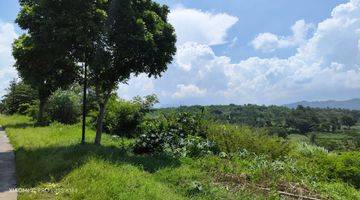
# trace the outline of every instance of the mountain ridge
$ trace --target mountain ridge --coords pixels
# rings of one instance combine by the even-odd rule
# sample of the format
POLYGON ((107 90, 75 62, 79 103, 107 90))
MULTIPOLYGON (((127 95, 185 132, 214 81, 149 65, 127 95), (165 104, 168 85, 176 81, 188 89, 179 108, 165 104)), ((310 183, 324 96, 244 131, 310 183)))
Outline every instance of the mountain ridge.
POLYGON ((360 110, 360 98, 353 98, 355 99, 344 100, 338 101, 340 100, 336 100, 316 101, 301 101, 283 105, 289 108, 295 108, 300 105, 307 107, 320 108, 337 108, 353 110, 360 110))

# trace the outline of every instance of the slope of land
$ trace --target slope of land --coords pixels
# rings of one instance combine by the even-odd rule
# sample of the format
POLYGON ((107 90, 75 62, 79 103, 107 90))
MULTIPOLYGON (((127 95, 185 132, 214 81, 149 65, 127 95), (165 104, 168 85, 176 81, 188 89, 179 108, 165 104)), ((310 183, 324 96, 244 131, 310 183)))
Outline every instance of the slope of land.
MULTIPOLYGON (((0 116, 0 124, 4 125, 16 152, 16 165, 19 188, 27 188, 29 192, 20 192, 20 199, 282 199, 298 199, 304 196, 315 198, 334 199, 360 199, 360 193, 355 187, 357 176, 353 176, 360 167, 354 158, 359 157, 359 153, 354 152, 339 154, 327 153, 324 149, 309 145, 295 142, 290 143, 283 152, 286 156, 277 156, 273 158, 269 155, 280 150, 277 146, 281 144, 285 144, 283 140, 259 135, 253 138, 249 128, 247 132, 234 132, 236 137, 222 142, 237 142, 249 147, 249 150, 244 149, 232 155, 221 154, 194 158, 186 157, 172 157, 165 154, 151 155, 139 155, 132 153, 131 148, 133 140, 105 135, 102 146, 86 145, 80 145, 81 125, 63 125, 55 123, 47 127, 34 127, 32 122, 29 118, 22 116, 0 116), (343 167, 350 167, 346 174, 342 173, 343 167)), ((86 140, 90 142, 94 137, 94 131, 89 129, 86 140)))

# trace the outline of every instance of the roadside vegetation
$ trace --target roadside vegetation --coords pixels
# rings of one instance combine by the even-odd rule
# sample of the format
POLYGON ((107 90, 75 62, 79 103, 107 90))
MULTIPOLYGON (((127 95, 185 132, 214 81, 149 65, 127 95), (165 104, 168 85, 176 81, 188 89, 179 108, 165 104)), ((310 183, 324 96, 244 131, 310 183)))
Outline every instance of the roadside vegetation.
MULTIPOLYGON (((32 192, 20 192, 20 199, 167 199, 294 199, 302 198, 329 199, 359 199, 360 165, 360 152, 355 150, 331 151, 311 143, 311 136, 293 134, 286 138, 271 134, 268 129, 264 128, 215 122, 203 112, 194 113, 180 112, 171 112, 159 115, 152 105, 158 100, 153 96, 126 101, 113 96, 104 122, 106 133, 101 146, 90 144, 95 135, 94 117, 88 116, 87 145, 80 145, 81 127, 79 123, 66 125, 54 120, 49 121, 49 127, 35 127, 36 122, 31 117, 17 114, 13 115, 1 115, 0 124, 4 126, 16 151, 16 163, 19 188, 32 188, 32 192), (124 124, 134 124, 128 129, 119 129, 124 124)), ((356 126, 350 131, 357 132, 356 126)))

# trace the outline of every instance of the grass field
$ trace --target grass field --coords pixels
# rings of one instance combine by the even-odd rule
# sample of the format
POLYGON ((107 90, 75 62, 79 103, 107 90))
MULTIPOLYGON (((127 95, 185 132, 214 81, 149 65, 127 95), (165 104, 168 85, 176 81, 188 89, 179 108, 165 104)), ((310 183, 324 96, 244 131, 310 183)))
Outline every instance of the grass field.
POLYGON ((32 122, 29 118, 22 116, 0 116, 0 124, 4 126, 16 151, 16 162, 18 187, 28 191, 20 193, 19 199, 282 199, 277 191, 284 191, 324 198, 335 199, 360 199, 360 192, 353 187, 337 179, 327 180, 316 165, 303 159, 296 160, 297 155, 281 160, 270 160, 263 156, 244 153, 239 157, 229 158, 222 158, 218 156, 211 156, 200 158, 177 158, 164 155, 139 155, 133 154, 130 147, 133 141, 128 139, 112 137, 104 134, 102 147, 90 144, 93 140, 95 132, 88 128, 86 140, 89 144, 80 145, 81 128, 78 124, 70 126, 53 123, 48 127, 34 127, 32 122))
MULTIPOLYGON (((18 116, 0 118, 0 124, 4 125, 16 150, 16 159, 18 184, 20 188, 27 189, 32 188, 32 192, 25 192, 20 194, 20 199, 186 199, 192 196, 194 199, 229 198, 253 199, 254 197, 243 192, 239 193, 231 193, 219 186, 211 185, 210 180, 206 173, 196 166, 192 159, 177 159, 165 156, 138 156, 126 151, 126 146, 132 142, 124 139, 118 139, 105 135, 102 146, 86 145, 79 145, 81 133, 80 125, 68 126, 57 124, 42 128, 34 128, 28 117, 18 116), (202 184, 204 192, 196 194, 196 183, 202 184), (45 190, 48 192, 38 192, 45 190)), ((94 137, 94 130, 87 130, 87 142, 92 142, 94 137)))

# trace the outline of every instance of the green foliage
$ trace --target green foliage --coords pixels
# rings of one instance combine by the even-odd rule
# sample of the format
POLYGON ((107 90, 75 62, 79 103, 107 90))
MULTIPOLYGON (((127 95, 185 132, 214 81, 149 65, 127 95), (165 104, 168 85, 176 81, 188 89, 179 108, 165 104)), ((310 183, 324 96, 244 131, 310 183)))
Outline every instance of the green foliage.
MULTIPOLYGON (((33 192, 18 193, 20 199, 127 199, 238 199, 264 199, 247 191, 231 192, 221 186, 214 184, 206 171, 197 166, 198 160, 188 158, 179 160, 168 156, 160 155, 135 155, 128 151, 131 140, 123 138, 118 139, 104 134, 103 146, 89 145, 79 145, 81 130, 80 125, 71 125, 53 124, 47 127, 34 127, 28 117, 20 116, 0 116, 0 124, 4 125, 16 152, 17 182, 19 188, 32 188, 33 192), (202 192, 189 193, 194 182, 202 186, 202 192)), ((85 141, 90 142, 95 135, 95 131, 88 129, 85 141)))
POLYGON ((94 57, 94 44, 99 40, 101 36, 100 32, 105 29, 101 25, 105 23, 107 14, 105 12, 108 1, 67 0, 61 1, 53 1, 49 0, 40 2, 35 0, 20 1, 21 10, 16 20, 19 26, 27 32, 14 42, 13 47, 13 54, 16 61, 15 65, 21 77, 38 91, 39 95, 39 115, 38 120, 40 125, 44 121, 43 116, 48 98, 51 94, 59 88, 63 88, 73 83, 80 73, 78 62, 89 62, 90 58, 94 57))
POLYGON ((163 72, 167 70, 167 65, 171 62, 176 51, 175 45, 176 41, 175 30, 168 21, 167 16, 170 11, 167 6, 163 6, 150 0, 139 1, 135 0, 115 0, 111 1, 105 1, 107 9, 104 9, 106 18, 105 22, 98 24, 102 31, 98 35, 99 39, 95 43, 92 50, 93 56, 89 58, 89 76, 91 84, 95 87, 96 95, 99 106, 97 133, 95 143, 100 144, 102 131, 102 122, 104 115, 105 106, 111 94, 119 83, 126 83, 132 74, 136 76, 142 73, 155 78, 159 77, 163 72))
POLYGON ((175 149, 175 155, 178 154, 184 157, 188 156, 189 157, 202 157, 202 156, 218 154, 219 150, 217 146, 214 142, 207 140, 197 136, 188 136, 183 142, 183 144, 181 144, 180 148, 175 149))
MULTIPOLYGON (((36 120, 38 118, 39 114, 39 101, 37 100, 35 101, 28 107, 26 111, 26 115, 30 117, 34 120, 36 120)), ((43 118, 42 116, 44 122, 49 122, 50 120, 48 113, 46 109, 46 107, 43 114, 43 118)))
POLYGON ((349 151, 360 150, 360 134, 359 129, 355 129, 353 130, 345 130, 333 133, 327 133, 321 132, 317 134, 316 141, 315 141, 317 145, 321 146, 331 151, 349 151))
MULTIPOLYGON (((166 199, 266 199, 270 195, 276 197, 281 196, 275 191, 283 191, 316 198, 340 200, 345 199, 360 199, 360 192, 354 186, 358 181, 359 152, 340 154, 328 153, 323 149, 311 145, 294 148, 289 155, 280 159, 270 159, 269 154, 256 154, 244 149, 224 157, 213 155, 208 155, 197 157, 182 157, 178 159, 164 155, 135 155, 130 151, 133 141, 125 138, 115 138, 105 134, 102 146, 90 145, 79 145, 80 125, 72 125, 52 124, 48 127, 35 127, 28 117, 16 115, 17 116, 0 116, 0 124, 4 126, 15 149, 18 181, 18 188, 31 188, 37 191, 47 189, 48 192, 26 193, 19 193, 19 199, 144 199, 149 198, 166 199), (270 188, 270 193, 258 187, 270 188)), ((89 129, 86 139, 89 143, 95 135, 95 132, 89 129)))
POLYGON ((329 178, 334 179, 342 179, 343 181, 353 185, 354 186, 359 189, 360 187, 360 152, 356 151, 353 152, 347 152, 336 155, 337 154, 331 154, 327 157, 322 159, 317 160, 318 164, 323 166, 322 167, 327 170, 325 172, 329 178))
POLYGON ((9 87, 7 90, 7 94, 5 94, 2 100, 2 104, 3 108, 1 111, 2 113, 11 115, 16 113, 21 114, 25 114, 27 110, 33 103, 37 98, 37 92, 28 85, 23 82, 22 81, 18 82, 16 80, 12 80, 9 87))
POLYGON ((268 155, 272 158, 280 158, 287 155, 291 148, 291 144, 287 141, 281 138, 274 136, 269 136, 265 130, 259 129, 253 129, 245 126, 221 125, 215 125, 210 128, 207 136, 210 140, 214 141, 219 147, 221 151, 228 153, 237 153, 240 149, 245 149, 250 152, 258 154, 264 154, 268 155))
POLYGON ((270 127, 266 127, 266 129, 269 135, 278 136, 278 137, 287 138, 287 137, 289 134, 287 129, 283 127, 272 126, 270 127))
POLYGON ((314 131, 331 132, 335 132, 341 129, 342 121, 342 116, 350 116, 356 120, 360 119, 360 111, 339 109, 324 109, 304 107, 301 106, 296 109, 292 109, 280 106, 263 106, 247 104, 249 105, 237 105, 231 104, 229 105, 194 106, 183 106, 176 108, 170 108, 158 109, 158 113, 184 112, 195 113, 199 112, 203 110, 207 110, 208 115, 215 121, 219 123, 227 123, 237 125, 244 125, 252 127, 264 127, 268 129, 270 134, 279 135, 283 137, 287 134, 295 134, 299 133, 304 134, 314 131))
MULTIPOLYGON (((43 38, 33 38, 32 35, 23 35, 13 43, 13 55, 16 61, 15 66, 24 82, 30 85, 37 90, 39 101, 39 114, 38 119, 39 125, 45 121, 43 115, 45 111, 45 106, 50 95, 59 88, 68 86, 76 79, 76 65, 70 61, 68 53, 63 52, 59 52, 59 48, 52 46, 50 41, 48 41, 43 38)), ((47 30, 49 31, 41 30, 44 32, 53 32, 53 30, 47 30)))
MULTIPOLYGON (((115 135, 129 137, 134 137, 138 134, 136 133, 137 128, 143 120, 144 116, 149 112, 158 101, 156 95, 149 95, 143 98, 141 97, 136 97, 131 101, 127 101, 120 99, 114 94, 108 101, 103 124, 104 131, 110 134, 115 135)), ((92 120, 94 122, 96 121, 97 117, 94 116, 92 120)))
POLYGON ((319 123, 319 119, 314 111, 310 108, 304 108, 303 106, 299 106, 294 110, 292 110, 286 120, 286 126, 293 128, 294 128, 300 133, 304 134, 317 129, 319 123))
POLYGON ((298 153, 302 156, 309 157, 313 157, 321 155, 321 156, 327 154, 328 152, 325 148, 312 145, 308 144, 309 143, 300 142, 299 144, 298 142, 298 147, 296 151, 298 153))
POLYGON ((214 143, 202 138, 206 135, 207 125, 201 114, 195 115, 187 113, 178 113, 178 114, 147 120, 140 125, 139 128, 140 136, 135 145, 135 152, 140 153, 156 153, 167 152, 173 155, 192 156, 199 156, 210 153, 216 153, 217 149, 214 143))
POLYGON ((134 151, 137 153, 150 153, 163 152, 166 147, 171 145, 176 144, 179 139, 180 135, 179 136, 174 134, 171 133, 173 132, 168 132, 168 126, 166 121, 164 119, 163 121, 157 120, 153 120, 149 121, 146 121, 141 124, 139 128, 139 129, 141 133, 140 137, 138 138, 134 147, 134 151))
POLYGON ((52 121, 57 121, 61 123, 68 124, 72 124, 78 122, 81 112, 81 96, 73 90, 69 89, 70 90, 58 90, 50 97, 48 107, 48 115, 52 121))
POLYGON ((142 118, 143 114, 141 111, 141 105, 127 101, 119 100, 115 98, 111 98, 107 105, 107 109, 105 114, 103 128, 104 126, 104 131, 108 132, 109 134, 122 136, 133 137, 135 134, 136 129, 142 118))
POLYGON ((348 126, 349 130, 350 128, 350 127, 354 126, 356 123, 357 122, 352 116, 348 115, 343 115, 345 116, 342 116, 341 120, 343 125, 348 126))

